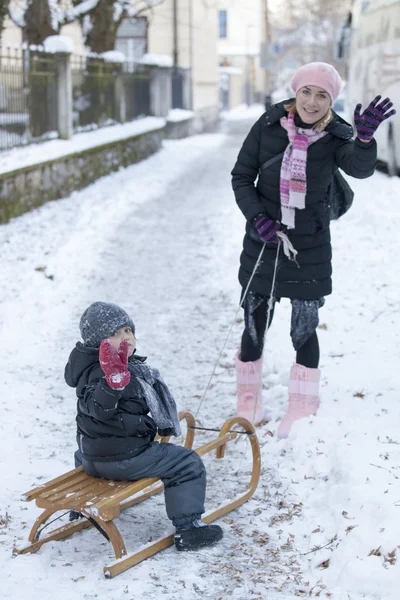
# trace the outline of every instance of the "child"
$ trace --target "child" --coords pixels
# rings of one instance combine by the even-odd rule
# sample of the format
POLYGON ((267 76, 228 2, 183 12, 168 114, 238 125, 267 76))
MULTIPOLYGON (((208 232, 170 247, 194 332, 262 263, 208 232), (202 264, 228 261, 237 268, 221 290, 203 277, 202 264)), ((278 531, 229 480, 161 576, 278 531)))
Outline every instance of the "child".
POLYGON ((91 476, 114 480, 138 480, 144 478, 158 477, 164 482, 166 510, 176 529, 174 538, 177 550, 188 551, 211 545, 220 540, 224 534, 218 525, 208 525, 200 521, 204 508, 206 473, 202 460, 194 451, 167 443, 153 442, 157 431, 161 436, 181 434, 175 402, 158 371, 145 364, 145 358, 134 355, 136 343, 134 323, 123 309, 114 304, 96 301, 84 311, 79 325, 84 344, 78 342, 72 351, 65 369, 65 380, 69 386, 76 388, 77 398, 77 440, 79 449, 75 454, 75 464, 82 467, 91 476))

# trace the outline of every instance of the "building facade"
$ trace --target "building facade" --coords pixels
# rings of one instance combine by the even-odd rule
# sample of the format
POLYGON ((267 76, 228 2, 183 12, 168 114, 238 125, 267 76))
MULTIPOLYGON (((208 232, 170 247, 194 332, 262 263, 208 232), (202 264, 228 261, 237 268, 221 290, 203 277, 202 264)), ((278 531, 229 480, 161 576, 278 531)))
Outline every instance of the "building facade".
MULTIPOLYGON (((218 12, 215 3, 201 2, 197 0, 165 0, 164 2, 143 13, 137 18, 126 19, 119 28, 115 48, 123 53, 129 61, 141 62, 144 58, 147 63, 172 67, 172 98, 174 107, 194 110, 198 123, 198 129, 206 129, 214 125, 218 118, 219 106, 218 53, 217 47, 218 35, 218 12)), ((1 38, 2 48, 22 44, 22 31, 10 19, 6 19, 1 38)), ((75 53, 83 53, 85 49, 81 27, 78 22, 61 27, 60 34, 71 37, 74 42, 75 53)))
POLYGON ((265 85, 265 72, 260 63, 261 46, 266 36, 265 14, 266 6, 265 0, 247 0, 243 2, 236 0, 218 0, 218 45, 219 67, 221 86, 221 103, 224 109, 232 108, 240 104, 250 104, 254 102, 263 100, 265 85))

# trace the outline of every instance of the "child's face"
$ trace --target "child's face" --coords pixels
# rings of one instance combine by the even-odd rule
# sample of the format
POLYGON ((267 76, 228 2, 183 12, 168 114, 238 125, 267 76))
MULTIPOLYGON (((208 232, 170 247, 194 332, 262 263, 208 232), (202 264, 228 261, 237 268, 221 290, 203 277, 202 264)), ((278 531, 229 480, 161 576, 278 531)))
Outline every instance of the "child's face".
POLYGON ((117 330, 108 338, 114 348, 117 350, 122 342, 125 341, 128 343, 128 357, 132 356, 136 346, 136 340, 133 333, 131 328, 128 326, 117 330))

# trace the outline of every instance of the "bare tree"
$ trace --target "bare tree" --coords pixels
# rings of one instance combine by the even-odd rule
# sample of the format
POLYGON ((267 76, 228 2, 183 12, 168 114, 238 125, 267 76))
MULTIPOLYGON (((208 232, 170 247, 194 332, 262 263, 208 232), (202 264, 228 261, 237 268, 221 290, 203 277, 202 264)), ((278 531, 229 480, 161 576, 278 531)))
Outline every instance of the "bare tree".
POLYGON ((165 2, 167 0, 10 0, 6 1, 0 0, 0 20, 1 18, 1 8, 4 4, 13 22, 23 30, 23 38, 30 44, 40 45, 48 36, 58 34, 63 25, 76 21, 81 22, 86 43, 91 50, 99 53, 114 49, 117 32, 122 21, 128 17, 135 17, 148 12, 155 7, 165 2))
POLYGON ((6 17, 8 13, 8 0, 0 0, 0 37, 4 26, 4 22, 6 17))
POLYGON ((299 59, 303 62, 320 61, 335 63, 337 36, 339 27, 343 24, 346 15, 351 5, 352 0, 312 0, 286 0, 284 13, 279 10, 274 14, 273 19, 280 43, 281 49, 281 59, 286 57, 299 59))
POLYGON ((78 0, 73 0, 75 9, 84 8, 85 4, 92 3, 93 7, 88 10, 81 11, 80 19, 86 45, 94 52, 100 53, 114 49, 117 35, 118 29, 124 19, 136 17, 150 12, 154 8, 159 5, 163 4, 166 0, 78 0))

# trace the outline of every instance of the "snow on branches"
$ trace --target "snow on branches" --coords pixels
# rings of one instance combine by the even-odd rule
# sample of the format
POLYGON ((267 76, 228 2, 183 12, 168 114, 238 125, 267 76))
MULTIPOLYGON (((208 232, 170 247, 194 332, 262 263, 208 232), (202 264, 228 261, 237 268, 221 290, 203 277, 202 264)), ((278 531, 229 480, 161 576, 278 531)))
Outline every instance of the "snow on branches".
POLYGON ((24 31, 24 38, 28 43, 41 44, 48 36, 59 34, 62 26, 76 21, 81 23, 85 40, 91 49, 97 52, 113 50, 118 27, 125 18, 137 17, 164 3, 167 0, 9 0, 4 2, 8 7, 8 13, 13 22, 24 31))

